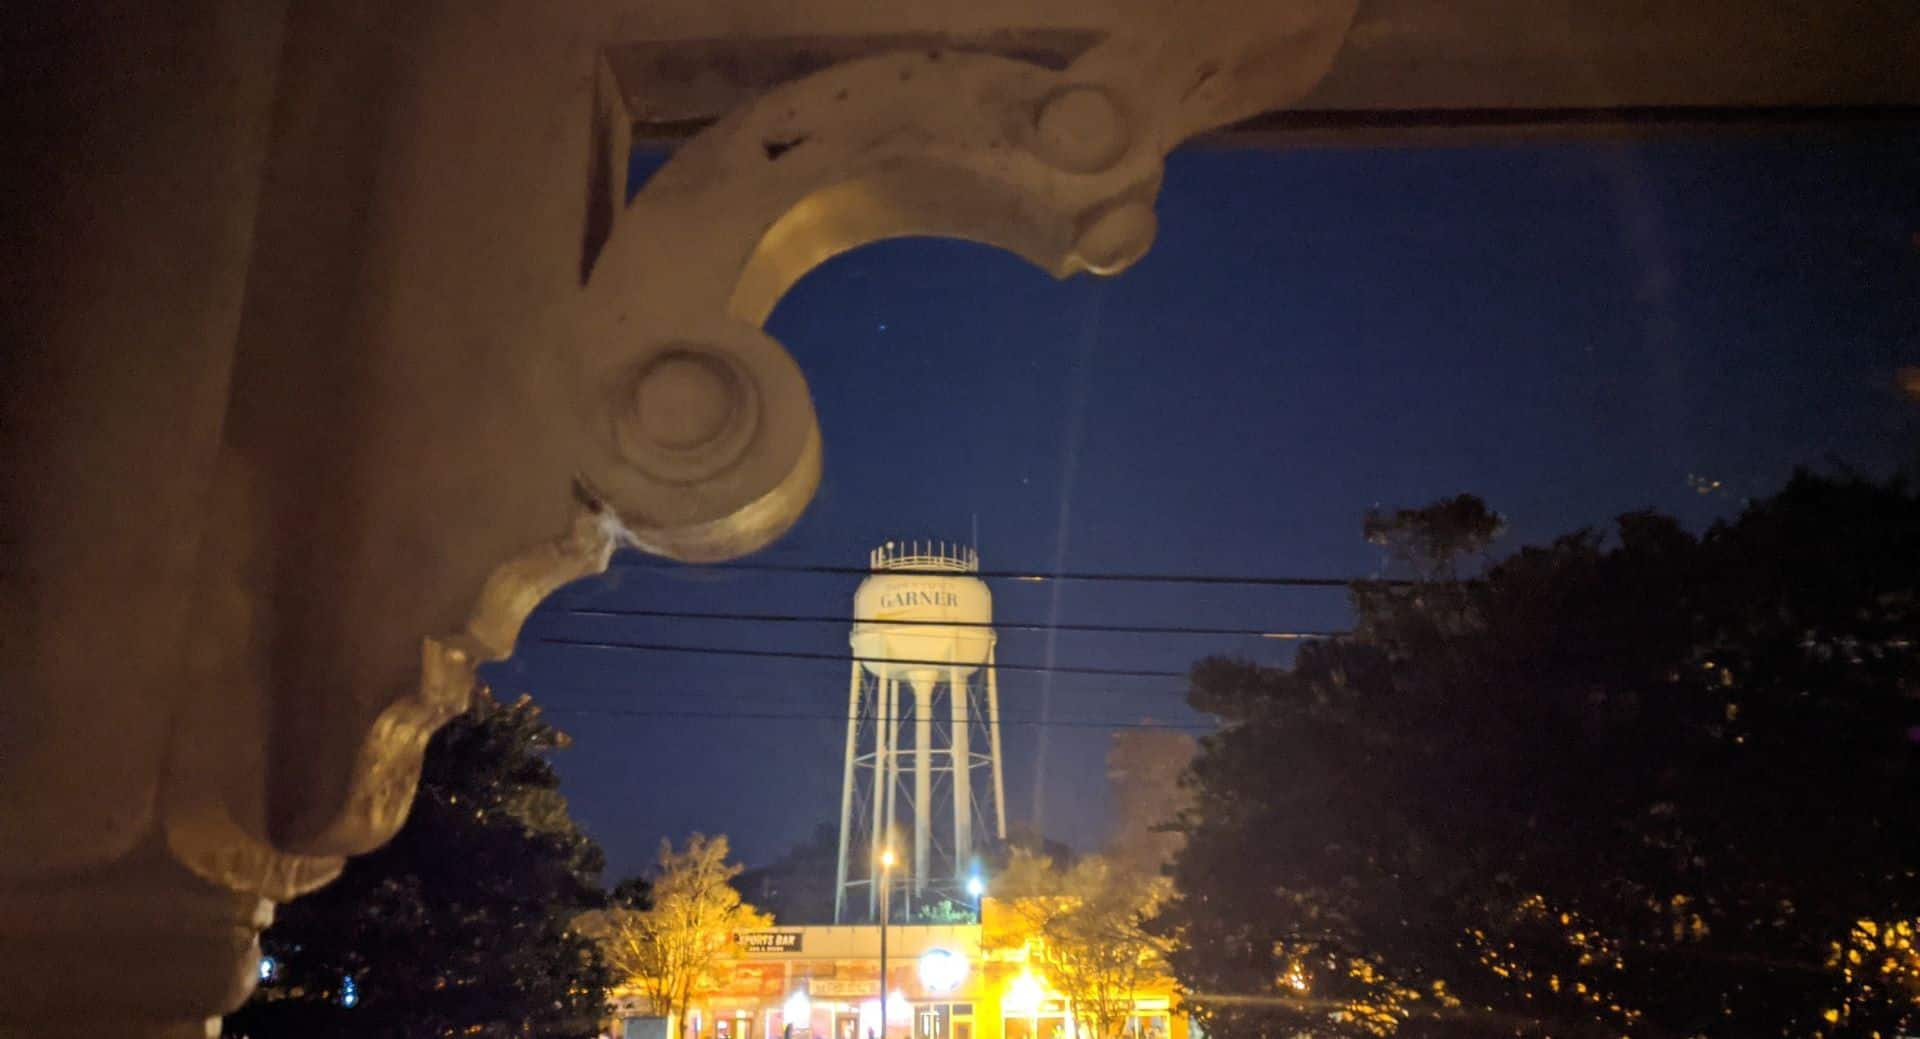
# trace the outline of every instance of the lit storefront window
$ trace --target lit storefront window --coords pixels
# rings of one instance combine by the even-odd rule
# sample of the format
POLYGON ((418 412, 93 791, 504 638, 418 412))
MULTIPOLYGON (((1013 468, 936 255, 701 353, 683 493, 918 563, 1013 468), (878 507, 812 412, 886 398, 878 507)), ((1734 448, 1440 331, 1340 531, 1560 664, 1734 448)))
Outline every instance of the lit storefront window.
POLYGON ((913 1039, 973 1039, 973 1005, 969 1003, 920 1003, 913 1006, 913 1039))
POLYGON ((735 1011, 731 1016, 716 1014, 713 1021, 713 1039, 753 1039, 754 1035, 752 1024, 753 1015, 746 1011, 735 1011))
MULTIPOLYGON (((908 1032, 912 1023, 913 1008, 902 992, 897 990, 889 994, 887 1001, 887 1030, 889 1034, 908 1032)), ((860 1039, 879 1036, 880 1024, 880 1004, 878 1000, 868 1000, 860 1005, 859 1012, 860 1039)))
POLYGON ((1003 1019, 1004 1039, 1067 1039, 1067 1017, 1064 1003, 1059 1000, 1041 1000, 1031 1005, 1034 1009, 1023 1014, 1009 1008, 1003 1019))
POLYGON ((782 1007, 783 1024, 791 1027, 796 1035, 809 1030, 812 1006, 808 993, 804 991, 797 991, 788 997, 782 1007))

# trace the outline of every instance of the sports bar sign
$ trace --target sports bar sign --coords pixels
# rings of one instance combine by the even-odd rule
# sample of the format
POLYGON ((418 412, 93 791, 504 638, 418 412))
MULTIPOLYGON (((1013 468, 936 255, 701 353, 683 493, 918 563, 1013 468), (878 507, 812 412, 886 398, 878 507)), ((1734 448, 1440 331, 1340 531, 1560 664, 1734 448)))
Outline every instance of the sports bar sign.
POLYGON ((748 953, 795 953, 803 951, 803 932, 799 930, 756 930, 738 932, 736 937, 742 950, 748 953))

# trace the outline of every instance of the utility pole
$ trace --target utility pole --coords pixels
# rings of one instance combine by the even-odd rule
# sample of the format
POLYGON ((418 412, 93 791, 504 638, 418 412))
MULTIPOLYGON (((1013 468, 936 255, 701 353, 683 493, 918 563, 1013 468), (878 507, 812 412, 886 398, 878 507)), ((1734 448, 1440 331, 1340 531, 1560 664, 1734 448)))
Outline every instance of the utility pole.
POLYGON ((890 913, 891 870, 896 861, 891 847, 883 851, 880 860, 880 874, 882 885, 880 907, 879 1002, 880 1039, 887 1039, 888 1025, 887 1021, 889 994, 887 990, 888 972, 888 929, 890 913))

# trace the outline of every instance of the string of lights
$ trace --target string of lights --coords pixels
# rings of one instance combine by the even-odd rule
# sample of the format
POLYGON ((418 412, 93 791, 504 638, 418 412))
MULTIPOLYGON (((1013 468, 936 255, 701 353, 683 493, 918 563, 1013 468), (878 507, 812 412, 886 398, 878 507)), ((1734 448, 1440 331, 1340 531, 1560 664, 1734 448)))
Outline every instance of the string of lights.
POLYGON ((784 624, 814 624, 840 626, 865 623, 882 623, 894 627, 972 628, 1005 631, 1060 632, 1254 638, 1268 640, 1303 641, 1341 638, 1351 633, 1343 630, 1270 630, 1258 628, 1066 623, 1045 624, 1021 622, 869 618, 804 614, 746 613, 602 607, 572 607, 565 610, 568 616, 784 624))
MULTIPOLYGON (((548 636, 534 640, 542 644, 608 651, 670 653, 715 656, 824 661, 846 664, 858 660, 864 663, 936 667, 942 668, 954 666, 954 661, 932 659, 855 656, 848 654, 739 647, 695 646, 671 643, 604 641, 554 636, 548 636)), ((1089 675, 1116 678, 1187 678, 1186 672, 1158 669, 1112 668, 1060 665, 1009 664, 997 662, 992 666, 1001 671, 1089 675)))

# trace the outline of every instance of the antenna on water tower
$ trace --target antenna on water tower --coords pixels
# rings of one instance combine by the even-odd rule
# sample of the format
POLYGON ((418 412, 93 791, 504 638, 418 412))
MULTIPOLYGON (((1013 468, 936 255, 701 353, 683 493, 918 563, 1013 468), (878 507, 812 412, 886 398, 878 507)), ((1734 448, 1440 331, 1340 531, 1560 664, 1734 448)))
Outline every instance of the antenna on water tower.
POLYGON ((987 831, 1002 842, 1006 834, 995 646, 990 591, 978 577, 978 553, 974 548, 940 542, 888 542, 870 553, 870 574, 856 591, 835 897, 835 923, 858 916, 863 895, 865 919, 873 919, 878 905, 876 858, 905 820, 912 834, 910 869, 887 874, 903 885, 909 914, 915 901, 967 900, 966 886, 987 831), (985 752, 976 749, 975 736, 984 737, 985 752))

